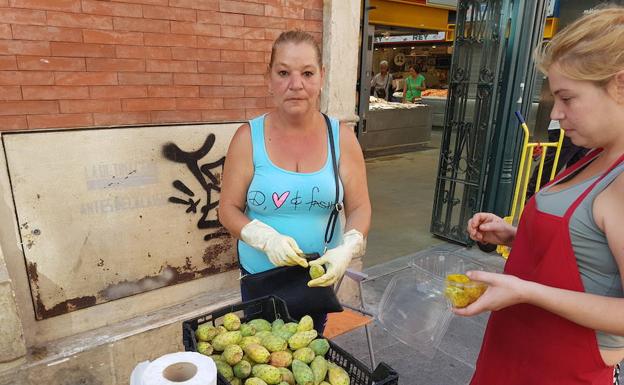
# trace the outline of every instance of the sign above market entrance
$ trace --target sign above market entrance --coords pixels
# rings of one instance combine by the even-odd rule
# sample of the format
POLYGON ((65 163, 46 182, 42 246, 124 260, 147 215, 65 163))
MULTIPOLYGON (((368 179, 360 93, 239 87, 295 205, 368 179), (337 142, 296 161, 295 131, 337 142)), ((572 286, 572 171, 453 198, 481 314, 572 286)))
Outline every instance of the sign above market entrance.
POLYGON ((441 42, 445 41, 446 37, 446 31, 441 31, 436 33, 425 33, 405 35, 393 36, 375 36, 375 44, 386 43, 400 43, 407 42, 405 43, 418 42, 441 42))

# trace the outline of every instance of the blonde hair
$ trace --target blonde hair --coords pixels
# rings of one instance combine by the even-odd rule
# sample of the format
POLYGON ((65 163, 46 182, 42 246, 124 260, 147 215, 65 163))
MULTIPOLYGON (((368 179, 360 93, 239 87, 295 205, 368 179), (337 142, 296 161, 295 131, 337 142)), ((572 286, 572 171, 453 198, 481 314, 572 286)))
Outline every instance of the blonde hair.
POLYGON ((298 44, 305 43, 310 45, 314 48, 317 59, 318 68, 322 67, 321 51, 319 46, 314 37, 309 33, 304 31, 298 30, 289 30, 291 31, 282 32, 274 42, 272 47, 269 67, 271 68, 273 66, 277 48, 281 45, 287 43, 291 43, 298 44))
POLYGON ((553 39, 542 48, 538 47, 534 53, 537 67, 546 74, 550 67, 556 64, 563 75, 569 78, 577 80, 590 81, 602 86, 606 85, 618 72, 624 69, 624 7, 609 5, 595 9, 578 19, 555 35, 553 39))

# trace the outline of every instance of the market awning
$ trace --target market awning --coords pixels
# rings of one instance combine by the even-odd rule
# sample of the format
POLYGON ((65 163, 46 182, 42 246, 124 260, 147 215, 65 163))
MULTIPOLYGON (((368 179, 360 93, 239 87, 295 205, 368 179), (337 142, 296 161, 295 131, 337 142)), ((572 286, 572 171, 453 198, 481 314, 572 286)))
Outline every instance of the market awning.
POLYGON ((394 26, 441 31, 447 30, 448 20, 448 9, 438 8, 425 5, 426 0, 370 0, 370 5, 372 8, 369 14, 369 24, 394 26))

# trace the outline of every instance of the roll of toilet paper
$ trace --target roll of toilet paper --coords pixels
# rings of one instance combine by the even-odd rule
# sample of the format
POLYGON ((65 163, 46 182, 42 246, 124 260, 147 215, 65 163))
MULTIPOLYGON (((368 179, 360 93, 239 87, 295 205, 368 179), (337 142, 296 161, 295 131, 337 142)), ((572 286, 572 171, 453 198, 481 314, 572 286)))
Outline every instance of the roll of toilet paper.
POLYGON ((155 360, 148 365, 142 375, 140 385, 217 385, 217 371, 216 366, 211 358, 201 354, 193 352, 179 352, 165 355, 155 360))

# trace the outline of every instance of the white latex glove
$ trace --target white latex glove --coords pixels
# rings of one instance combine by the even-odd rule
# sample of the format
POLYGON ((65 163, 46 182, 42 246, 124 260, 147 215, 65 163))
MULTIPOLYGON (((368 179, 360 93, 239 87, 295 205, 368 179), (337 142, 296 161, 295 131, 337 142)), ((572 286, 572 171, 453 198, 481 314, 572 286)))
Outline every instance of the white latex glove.
POLYGON ((321 286, 324 287, 332 285, 336 282, 343 276, 353 257, 364 255, 365 247, 365 241, 362 233, 355 229, 353 229, 344 234, 343 238, 343 242, 340 246, 327 250, 323 256, 313 261, 308 262, 311 265, 326 265, 326 273, 320 277, 308 282, 309 287, 321 286))
POLYGON ((264 252, 275 266, 290 266, 301 265, 303 268, 308 266, 307 260, 297 254, 304 254, 293 238, 281 234, 270 226, 258 220, 254 219, 241 229, 241 239, 250 246, 264 252))

